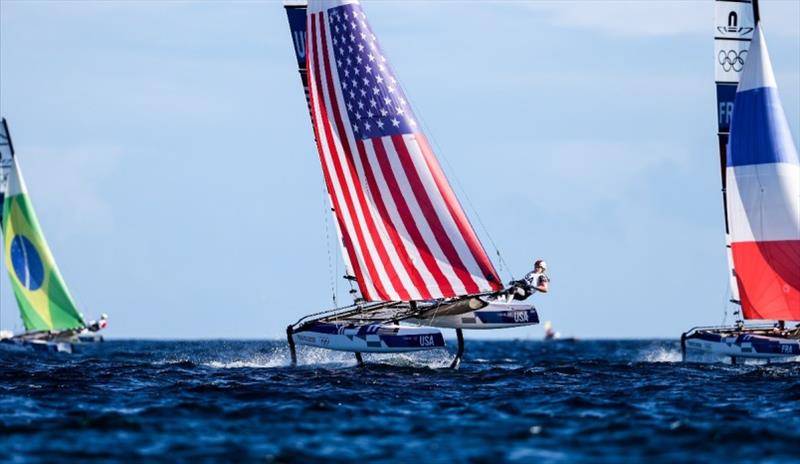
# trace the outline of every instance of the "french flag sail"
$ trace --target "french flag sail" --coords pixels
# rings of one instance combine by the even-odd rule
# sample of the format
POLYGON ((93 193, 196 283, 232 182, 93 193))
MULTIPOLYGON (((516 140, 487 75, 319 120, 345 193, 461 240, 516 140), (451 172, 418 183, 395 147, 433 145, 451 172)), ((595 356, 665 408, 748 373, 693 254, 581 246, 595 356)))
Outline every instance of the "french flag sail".
POLYGON ((752 41, 736 94, 726 161, 727 207, 731 236, 732 252, 744 319, 785 320, 800 320, 800 162, 780 100, 772 67, 760 23, 756 25, 752 41))
POLYGON ((312 123, 325 180, 350 265, 365 299, 369 301, 405 301, 444 298, 501 290, 502 286, 498 275, 447 180, 374 34, 358 1, 350 0, 311 0, 307 10, 305 50, 312 123))

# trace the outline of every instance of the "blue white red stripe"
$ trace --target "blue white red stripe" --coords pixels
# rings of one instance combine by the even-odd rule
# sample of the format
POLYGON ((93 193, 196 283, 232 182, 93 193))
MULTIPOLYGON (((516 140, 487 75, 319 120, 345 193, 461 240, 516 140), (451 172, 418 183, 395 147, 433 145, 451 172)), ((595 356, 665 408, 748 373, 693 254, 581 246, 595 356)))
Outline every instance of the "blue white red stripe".
POLYGON ((744 316, 748 319, 800 320, 800 162, 782 106, 762 30, 758 24, 736 95, 727 156, 728 213, 731 230, 732 251, 744 316))
POLYGON ((423 134, 418 130, 416 119, 357 1, 321 0, 309 2, 308 13, 307 63, 313 124, 322 166, 353 269, 366 300, 417 300, 457 296, 499 290, 502 286, 494 268, 466 217, 423 134))

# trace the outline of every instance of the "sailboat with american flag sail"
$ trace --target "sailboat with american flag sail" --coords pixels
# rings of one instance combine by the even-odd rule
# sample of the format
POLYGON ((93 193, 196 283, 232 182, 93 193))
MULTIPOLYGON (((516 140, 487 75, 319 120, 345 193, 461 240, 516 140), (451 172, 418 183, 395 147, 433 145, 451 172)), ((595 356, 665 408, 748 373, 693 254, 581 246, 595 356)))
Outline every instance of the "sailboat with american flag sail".
POLYGON ((720 150, 732 302, 740 308, 736 313, 739 318, 733 327, 697 327, 682 335, 681 344, 684 360, 698 361, 760 359, 769 361, 800 358, 800 323, 791 328, 787 321, 800 321, 800 161, 781 102, 761 23, 757 1, 716 0, 717 22, 715 26, 717 99, 720 150), (755 325, 744 321, 762 321, 755 325))
POLYGON ((459 345, 453 367, 458 367, 463 351, 463 329, 491 329, 538 324, 538 314, 533 305, 516 302, 514 289, 506 289, 454 193, 360 5, 357 0, 314 0, 285 3, 301 79, 306 93, 316 143, 348 278, 357 288, 353 305, 312 314, 289 326, 286 331, 294 363, 297 344, 354 352, 360 363, 362 352, 404 352, 444 347, 444 339, 437 327, 456 328, 459 345))

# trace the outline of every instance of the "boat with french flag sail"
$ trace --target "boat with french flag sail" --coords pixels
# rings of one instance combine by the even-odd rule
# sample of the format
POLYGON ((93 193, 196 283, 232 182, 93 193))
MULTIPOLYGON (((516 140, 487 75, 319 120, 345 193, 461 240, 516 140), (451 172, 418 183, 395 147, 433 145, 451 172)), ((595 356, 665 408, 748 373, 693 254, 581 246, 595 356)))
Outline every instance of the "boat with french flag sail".
POLYGON ((72 352, 77 344, 102 341, 102 337, 96 333, 107 325, 107 318, 104 313, 98 321, 85 322, 68 290, 44 237, 33 209, 14 149, 7 123, 4 117, 0 122, 0 207, 0 227, 3 237, 4 260, 23 323, 26 331, 18 335, 5 331, 0 331, 0 346, 19 348, 32 348, 38 351, 63 352, 72 352))
POLYGON ((299 71, 310 113, 317 150, 346 271, 345 279, 352 285, 353 304, 312 314, 289 326, 286 331, 294 363, 297 344, 354 352, 361 363, 361 352, 401 352, 445 347, 440 328, 455 328, 459 345, 453 367, 458 367, 464 349, 462 329, 492 329, 530 325, 540 322, 534 305, 516 302, 514 289, 506 289, 437 160, 410 103, 396 77, 358 0, 314 0, 285 3, 299 71))
POLYGON ((749 3, 717 0, 717 85, 720 149, 723 177, 726 229, 731 281, 731 302, 737 306, 737 321, 733 327, 700 327, 683 334, 681 344, 685 361, 728 359, 734 363, 751 358, 770 361, 799 359, 800 355, 800 278, 800 161, 781 102, 756 1, 749 3))

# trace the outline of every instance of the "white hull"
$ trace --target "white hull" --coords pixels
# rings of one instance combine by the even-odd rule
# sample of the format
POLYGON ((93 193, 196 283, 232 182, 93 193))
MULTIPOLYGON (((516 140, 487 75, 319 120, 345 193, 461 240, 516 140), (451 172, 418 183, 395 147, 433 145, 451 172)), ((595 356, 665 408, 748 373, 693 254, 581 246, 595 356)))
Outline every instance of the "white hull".
POLYGON ((491 301, 489 305, 481 309, 456 315, 438 316, 422 319, 414 319, 409 321, 433 327, 476 330, 502 329, 539 324, 538 314, 534 305, 499 301, 491 301))
POLYGON ((39 352, 66 353, 73 353, 73 343, 66 341, 27 340, 13 339, 5 339, 0 340, 0 344, 3 348, 18 351, 27 351, 31 350, 39 352))
POLYGON ((752 328, 738 330, 734 328, 709 328, 692 330, 682 337, 682 350, 685 361, 696 362, 730 362, 734 363, 747 360, 770 362, 792 362, 800 360, 800 340, 772 333, 769 328, 752 328))
POLYGON ((419 351, 445 347, 444 340, 440 331, 432 328, 382 324, 374 324, 358 325, 343 323, 316 323, 296 331, 291 335, 295 344, 311 346, 333 350, 363 353, 394 353, 419 351))
POLYGON ((4 332, 0 338, 0 346, 8 350, 21 351, 28 351, 62 353, 71 353, 83 351, 85 347, 94 345, 104 341, 103 336, 96 333, 85 330, 76 335, 60 336, 56 335, 49 338, 46 336, 33 336, 25 334, 15 336, 9 332, 4 332))

